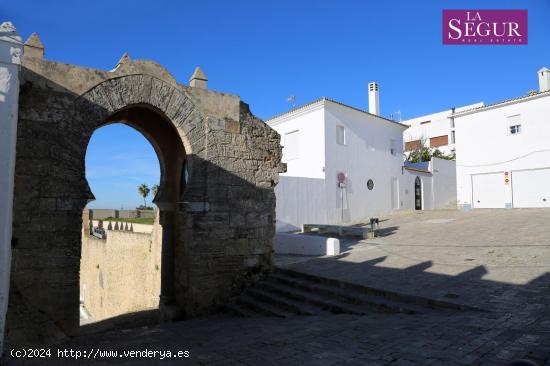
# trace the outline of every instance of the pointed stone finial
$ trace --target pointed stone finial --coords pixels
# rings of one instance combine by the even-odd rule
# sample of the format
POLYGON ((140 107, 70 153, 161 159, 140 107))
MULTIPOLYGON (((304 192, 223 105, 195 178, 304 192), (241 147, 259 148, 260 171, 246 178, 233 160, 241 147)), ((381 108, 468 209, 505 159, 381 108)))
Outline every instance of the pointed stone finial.
POLYGON ((202 70, 198 65, 195 69, 193 74, 190 79, 190 86, 198 88, 207 89, 207 82, 208 80, 206 76, 202 70))
POLYGON ((133 232, 134 230, 133 229, 133 225, 131 222, 129 231, 133 232))
POLYGON ((113 229, 111 221, 110 220, 107 228, 108 230, 112 230, 113 229))
POLYGON ((43 45, 37 33, 35 31, 27 40, 24 45, 24 55, 27 57, 33 57, 43 59, 45 50, 43 45))
POLYGON ((118 222, 115 222, 114 230, 119 230, 119 227, 118 222))

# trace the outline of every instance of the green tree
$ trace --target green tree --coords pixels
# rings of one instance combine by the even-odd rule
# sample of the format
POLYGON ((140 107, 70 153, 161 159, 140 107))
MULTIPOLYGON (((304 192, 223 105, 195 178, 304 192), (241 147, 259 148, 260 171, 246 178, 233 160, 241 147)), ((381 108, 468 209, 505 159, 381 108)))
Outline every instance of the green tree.
POLYGON ((409 155, 407 159, 407 161, 413 163, 417 163, 426 161, 430 161, 432 156, 432 153, 429 147, 426 146, 425 141, 426 140, 422 140, 419 147, 415 148, 409 155))
POLYGON ((140 184, 142 185, 138 186, 138 193, 143 197, 144 201, 144 207, 147 207, 146 202, 146 198, 150 192, 150 191, 149 187, 145 184, 140 184))
POLYGON ((157 194, 159 190, 159 186, 160 185, 157 184, 153 185, 151 189, 152 191, 152 192, 154 198, 157 194))
POLYGON ((432 157, 448 160, 455 160, 455 154, 446 155, 437 148, 433 149, 426 146, 426 141, 422 140, 419 147, 412 151, 410 153, 407 159, 408 162, 415 163, 431 161, 432 157))
POLYGON ((454 153, 447 155, 442 152, 437 148, 433 151, 432 156, 433 157, 448 160, 455 160, 456 156, 456 154, 454 153))

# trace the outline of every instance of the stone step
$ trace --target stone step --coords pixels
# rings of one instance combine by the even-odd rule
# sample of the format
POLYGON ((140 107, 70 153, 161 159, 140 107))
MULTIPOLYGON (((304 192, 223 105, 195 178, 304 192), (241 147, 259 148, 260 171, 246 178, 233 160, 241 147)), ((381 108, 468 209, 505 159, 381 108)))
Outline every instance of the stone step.
POLYGON ((284 268, 276 267, 272 275, 284 275, 291 278, 297 278, 312 284, 320 284, 348 291, 353 291, 382 298, 400 303, 417 305, 426 309, 440 309, 467 310, 482 311, 484 310, 470 306, 441 300, 431 299, 413 295, 399 293, 387 290, 380 289, 368 286, 361 285, 313 275, 284 268))
POLYGON ((277 307, 263 300, 249 296, 246 292, 240 296, 236 300, 237 304, 241 305, 251 310, 256 313, 263 315, 285 318, 296 314, 277 307))
POLYGON ((272 291, 264 286, 263 287, 263 282, 256 286, 248 289, 245 293, 250 296, 259 298, 263 300, 290 312, 301 315, 319 315, 325 313, 320 307, 310 305, 301 301, 297 301, 283 294, 272 291))
POLYGON ((258 313, 254 311, 249 308, 237 303, 238 302, 233 302, 233 303, 226 305, 224 311, 229 314, 236 316, 243 317, 253 317, 263 315, 258 313))
POLYGON ((309 291, 300 289, 295 287, 287 286, 270 281, 263 281, 256 286, 258 286, 266 291, 272 292, 293 300, 317 307, 325 311, 339 314, 343 313, 363 315, 369 312, 364 307, 353 304, 343 302, 324 296, 321 294, 316 294, 309 291))
POLYGON ((331 299, 348 304, 365 307, 365 311, 369 310, 373 310, 381 312, 394 313, 400 313, 413 314, 425 312, 427 309, 415 304, 408 304, 399 302, 381 297, 363 293, 352 290, 347 290, 332 286, 306 281, 275 272, 266 282, 262 282, 259 286, 271 284, 285 286, 279 290, 283 291, 285 288, 289 291, 294 288, 324 296, 331 299))

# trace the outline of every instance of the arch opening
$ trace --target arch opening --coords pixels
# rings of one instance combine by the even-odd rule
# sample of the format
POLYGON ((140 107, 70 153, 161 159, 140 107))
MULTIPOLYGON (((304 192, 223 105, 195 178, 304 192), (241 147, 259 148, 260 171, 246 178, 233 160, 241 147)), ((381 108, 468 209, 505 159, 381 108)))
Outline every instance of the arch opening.
MULTIPOLYGON (((174 303, 174 212, 186 186, 182 181, 182 177, 188 177, 186 152, 177 130, 163 114, 147 105, 133 105, 112 114, 94 130, 94 136, 99 130, 123 124, 149 141, 143 143, 153 148, 157 161, 157 173, 147 182, 143 179, 134 181, 133 194, 139 198, 138 185, 149 182, 149 191, 158 184, 150 202, 155 209, 137 206, 133 209, 120 210, 116 206, 110 213, 95 211, 93 201, 89 202, 90 209, 84 209, 81 248, 80 285, 80 326, 99 321, 106 323, 97 328, 102 329, 120 325, 121 319, 127 317, 129 322, 156 322, 159 318, 158 308, 174 303), (140 316, 127 316, 136 313, 140 316)), ((146 194, 144 206, 148 206, 146 194)))

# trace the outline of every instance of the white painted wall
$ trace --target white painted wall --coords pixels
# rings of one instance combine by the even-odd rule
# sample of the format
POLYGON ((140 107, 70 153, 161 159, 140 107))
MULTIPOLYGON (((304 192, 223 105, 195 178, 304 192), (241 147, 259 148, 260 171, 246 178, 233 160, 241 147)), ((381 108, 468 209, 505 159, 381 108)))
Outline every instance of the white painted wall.
MULTIPOLYGON (((457 161, 457 197, 459 206, 472 207, 472 176, 479 174, 496 173, 501 175, 500 183, 496 182, 483 189, 490 190, 504 190, 504 201, 502 207, 511 207, 513 198, 512 191, 514 171, 546 168, 550 167, 550 92, 529 96, 523 100, 508 102, 486 107, 473 113, 466 112, 455 116, 457 161), (521 133, 517 135, 510 135, 509 130, 509 125, 512 120, 507 117, 519 115, 521 126, 521 133), (509 172, 510 182, 506 185, 504 172, 509 172)), ((550 182, 539 182, 541 187, 550 187, 550 182)), ((533 179, 545 179, 541 177, 533 179)))
POLYGON ((432 158, 430 169, 432 172, 432 181, 433 209, 452 208, 456 209, 457 196, 456 183, 456 162, 437 158, 432 158))
POLYGON ((335 224, 367 221, 371 217, 378 217, 398 209, 415 209, 414 182, 417 176, 421 177, 423 192, 423 209, 444 208, 456 202, 456 182, 454 162, 438 159, 426 165, 427 172, 403 169, 403 132, 406 126, 326 99, 322 99, 267 122, 283 136, 289 132, 300 130, 299 156, 292 160, 287 160, 288 172, 280 175, 280 180, 275 189, 277 200, 276 216, 278 232, 301 230, 302 224, 335 224), (337 126, 345 128, 345 144, 340 144, 337 139, 337 126), (347 174, 344 189, 339 188, 337 177, 339 172, 347 174), (367 188, 369 178, 375 183, 372 191, 367 188))
MULTIPOLYGON (((429 139, 432 137, 447 135, 449 145, 436 147, 445 154, 451 154, 456 147, 452 142, 452 132, 454 129, 451 121, 449 117, 452 115, 452 110, 450 109, 444 111, 409 119, 402 122, 404 124, 410 126, 404 133, 404 142, 419 140, 426 140, 426 145, 430 147, 429 139), (421 123, 428 121, 430 123, 421 123)), ((460 107, 455 109, 455 112, 459 112, 465 110, 483 106, 482 102, 460 107)))
POLYGON ((401 209, 411 210, 415 210, 415 183, 416 177, 419 177, 421 181, 422 210, 434 209, 433 184, 432 174, 429 172, 416 171, 416 170, 403 169, 403 175, 401 179, 401 185, 402 196, 401 200, 403 204, 401 209))
POLYGON ((283 176, 282 173, 279 178, 279 182, 275 188, 275 192, 277 200, 276 205, 276 230, 280 232, 300 231, 303 223, 327 224, 332 223, 328 220, 326 208, 326 184, 325 179, 283 176))
POLYGON ((326 209, 327 219, 329 223, 349 222, 378 216, 392 211, 391 202, 391 196, 392 178, 400 179, 403 160, 402 139, 405 126, 328 101, 325 105, 325 136, 326 182, 327 186, 326 197, 326 209), (339 145, 336 141, 336 125, 344 126, 346 130, 346 145, 339 145), (337 175, 340 171, 347 174, 346 186, 342 191, 337 184, 337 175), (370 178, 374 181, 374 190, 368 190, 367 182, 370 178), (390 153, 392 139, 393 140, 394 156, 390 153), (342 221, 342 192, 344 197, 342 221))
POLYGON ((3 351, 3 343, 5 328, 5 318, 8 302, 11 259, 12 214, 14 181, 15 153, 17 130, 18 99, 19 93, 19 73, 23 49, 22 40, 11 23, 5 22, 0 27, 0 188, 0 312, 0 357, 3 351))
POLYGON ((277 118, 271 120, 267 123, 281 135, 281 143, 283 146, 283 162, 287 164, 287 172, 280 175, 282 176, 325 179, 324 167, 325 169, 324 122, 324 111, 322 103, 318 103, 310 108, 289 113, 277 118), (298 156, 288 160, 287 153, 284 147, 287 143, 285 139, 286 134, 290 133, 298 130, 298 156))
POLYGON ((329 224, 346 223, 384 214, 392 211, 392 179, 396 180, 394 198, 397 208, 401 207, 401 169, 403 161, 402 148, 403 125, 324 99, 298 110, 268 121, 269 125, 282 135, 295 130, 304 131, 300 136, 300 154, 297 159, 287 160, 288 172, 281 175, 279 183, 275 189, 277 200, 277 232, 300 230, 303 223, 329 224), (337 126, 345 126, 345 146, 337 143, 336 130, 337 126), (347 176, 345 189, 339 189, 337 182, 338 172, 344 172, 347 176), (366 184, 370 178, 374 181, 374 189, 369 191, 366 184), (393 139, 394 156, 390 151, 393 139), (342 194, 344 208, 342 221, 342 194))

